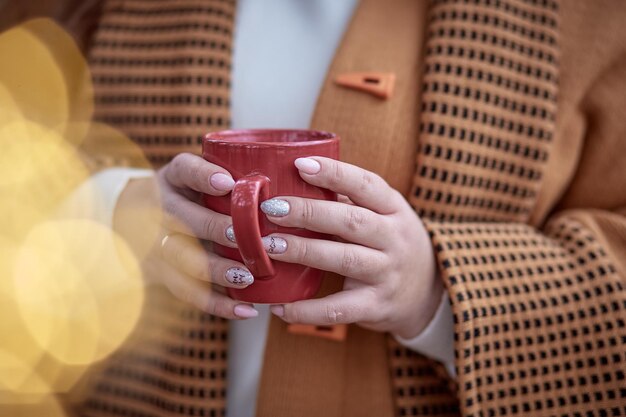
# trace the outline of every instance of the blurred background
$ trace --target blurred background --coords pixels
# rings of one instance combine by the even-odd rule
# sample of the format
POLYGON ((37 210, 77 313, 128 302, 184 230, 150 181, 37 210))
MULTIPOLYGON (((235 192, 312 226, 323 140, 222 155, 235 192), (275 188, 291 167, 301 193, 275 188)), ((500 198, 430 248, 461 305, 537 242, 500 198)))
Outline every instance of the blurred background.
POLYGON ((138 255, 104 222, 94 221, 105 208, 98 189, 85 182, 105 160, 131 154, 138 166, 150 167, 140 151, 125 135, 109 126, 92 122, 94 103, 90 72, 78 46, 69 34, 50 19, 37 18, 0 33, 0 192, 0 395, 0 416, 64 416, 64 411, 57 399, 74 388, 87 369, 114 351, 130 335, 141 313, 144 291, 138 255), (102 145, 101 136, 108 137, 106 148, 94 148, 102 145), (99 161, 85 155, 98 155, 99 161))

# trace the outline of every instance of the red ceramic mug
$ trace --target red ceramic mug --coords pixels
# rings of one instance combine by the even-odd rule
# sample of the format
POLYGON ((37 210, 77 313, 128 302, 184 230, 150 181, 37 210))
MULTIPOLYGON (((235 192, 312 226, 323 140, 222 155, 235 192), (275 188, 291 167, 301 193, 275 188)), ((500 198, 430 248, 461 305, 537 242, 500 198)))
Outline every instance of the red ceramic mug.
POLYGON ((268 221, 259 208, 261 201, 278 196, 295 196, 315 199, 336 200, 336 193, 313 186, 303 181, 294 165, 295 158, 311 156, 322 156, 339 159, 339 137, 332 133, 309 130, 233 130, 206 134, 203 141, 203 159, 229 170, 236 183, 230 195, 219 197, 204 195, 204 204, 213 211, 231 216, 238 249, 229 248, 215 243, 214 250, 220 256, 243 262, 255 278, 254 283, 243 289, 227 288, 230 298, 253 303, 285 303, 314 297, 320 286, 323 272, 306 266, 271 260, 263 248, 261 237, 278 232, 312 238, 328 238, 328 236, 303 229, 282 227, 268 221))

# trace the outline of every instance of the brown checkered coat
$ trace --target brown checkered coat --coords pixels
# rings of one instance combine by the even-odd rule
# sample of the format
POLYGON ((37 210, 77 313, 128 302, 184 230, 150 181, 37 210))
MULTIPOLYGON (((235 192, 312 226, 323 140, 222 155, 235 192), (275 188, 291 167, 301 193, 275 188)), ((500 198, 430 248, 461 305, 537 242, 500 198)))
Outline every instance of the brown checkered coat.
MULTIPOLYGON (((283 322, 272 319, 258 403, 259 416, 367 416, 460 415, 468 416, 541 415, 596 416, 626 415, 626 299, 623 287, 626 270, 626 13, 626 3, 618 1, 550 0, 362 0, 324 83, 312 126, 341 133, 343 159, 379 173, 405 194, 429 228, 454 314, 457 381, 450 381, 441 365, 399 346, 389 336, 350 326, 347 341, 340 343, 286 333, 283 322), (394 97, 385 101, 332 84, 335 75, 353 71, 393 71, 398 79, 394 97)), ((97 93, 97 117, 126 131, 158 165, 180 151, 198 152, 202 132, 228 127, 234 0, 110 0, 47 10, 75 30, 89 56, 97 93)), ((90 376, 78 413, 87 416, 223 416, 226 392, 227 323, 178 303, 164 291, 154 290, 134 338, 90 376)), ((3 20, 27 16, 31 11, 4 14, 3 20)))

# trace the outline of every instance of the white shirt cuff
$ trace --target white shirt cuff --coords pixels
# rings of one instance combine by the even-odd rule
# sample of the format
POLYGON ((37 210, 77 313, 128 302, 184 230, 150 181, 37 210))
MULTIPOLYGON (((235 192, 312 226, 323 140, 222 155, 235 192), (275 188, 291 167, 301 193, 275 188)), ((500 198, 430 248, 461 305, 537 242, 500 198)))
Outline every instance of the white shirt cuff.
POLYGON ((68 196, 59 206, 56 211, 56 218, 87 219, 92 220, 108 226, 112 225, 115 208, 119 197, 130 179, 150 177, 155 173, 151 169, 123 168, 119 167, 106 169, 87 179, 68 196))
POLYGON ((456 378, 456 373, 454 367, 454 329, 453 316, 447 292, 444 291, 440 304, 433 318, 424 330, 412 339, 404 339, 397 335, 394 335, 395 339, 404 346, 417 352, 443 363, 451 376, 456 378))

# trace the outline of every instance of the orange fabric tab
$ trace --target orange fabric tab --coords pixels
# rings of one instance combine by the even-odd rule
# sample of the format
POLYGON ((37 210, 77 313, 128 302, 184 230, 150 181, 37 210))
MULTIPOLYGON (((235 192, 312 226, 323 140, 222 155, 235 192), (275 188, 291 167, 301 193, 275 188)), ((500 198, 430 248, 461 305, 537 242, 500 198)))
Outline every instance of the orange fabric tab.
POLYGON ((294 334, 306 335, 324 338, 341 342, 341 341, 345 341, 347 334, 347 324, 328 325, 324 326, 318 325, 294 324, 289 324, 287 328, 288 332, 294 334))
POLYGON ((392 96, 394 88, 396 76, 394 73, 364 72, 358 72, 354 73, 339 74, 334 80, 336 84, 366 92, 383 99, 387 99, 392 96))

